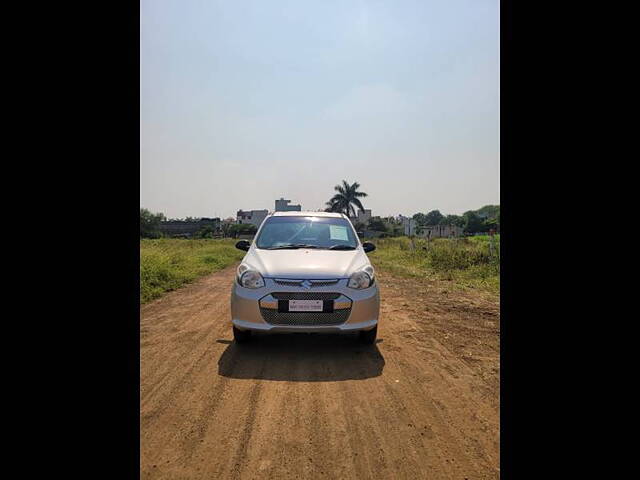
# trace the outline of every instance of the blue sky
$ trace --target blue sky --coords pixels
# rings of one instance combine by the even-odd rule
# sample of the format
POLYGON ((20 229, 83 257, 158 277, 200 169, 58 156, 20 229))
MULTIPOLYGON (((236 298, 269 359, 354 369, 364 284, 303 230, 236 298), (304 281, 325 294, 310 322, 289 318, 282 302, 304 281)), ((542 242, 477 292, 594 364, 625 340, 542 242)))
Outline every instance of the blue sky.
POLYGON ((141 100, 140 133, 140 206, 174 217, 197 216, 234 216, 238 209, 274 209, 274 199, 284 196, 312 211, 323 207, 340 180, 358 181, 369 195, 363 203, 377 215, 411 214, 434 209, 453 214, 499 202, 499 2, 495 0, 402 1, 184 1, 141 0, 140 96, 141 100))

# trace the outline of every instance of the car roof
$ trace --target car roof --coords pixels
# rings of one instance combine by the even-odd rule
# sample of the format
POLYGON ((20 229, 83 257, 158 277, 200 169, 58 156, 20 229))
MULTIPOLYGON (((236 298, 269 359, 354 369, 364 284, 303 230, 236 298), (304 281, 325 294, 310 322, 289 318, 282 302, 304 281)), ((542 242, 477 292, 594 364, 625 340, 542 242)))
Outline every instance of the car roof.
POLYGON ((272 214, 272 216, 310 216, 325 217, 342 218, 346 218, 344 214, 331 212, 304 211, 277 211, 272 214))

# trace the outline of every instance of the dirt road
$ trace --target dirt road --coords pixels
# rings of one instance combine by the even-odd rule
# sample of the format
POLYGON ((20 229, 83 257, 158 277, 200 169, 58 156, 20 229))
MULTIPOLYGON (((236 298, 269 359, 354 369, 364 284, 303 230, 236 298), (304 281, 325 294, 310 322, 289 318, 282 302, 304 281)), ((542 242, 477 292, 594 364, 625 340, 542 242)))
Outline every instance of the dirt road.
POLYGON ((499 479, 499 299, 474 292, 460 292, 441 282, 422 283, 418 288, 413 282, 378 272, 382 303, 377 345, 367 348, 348 336, 290 335, 263 337, 239 348, 232 341, 229 307, 229 297, 235 265, 141 307, 141 479, 283 478, 374 479, 391 478, 499 479))

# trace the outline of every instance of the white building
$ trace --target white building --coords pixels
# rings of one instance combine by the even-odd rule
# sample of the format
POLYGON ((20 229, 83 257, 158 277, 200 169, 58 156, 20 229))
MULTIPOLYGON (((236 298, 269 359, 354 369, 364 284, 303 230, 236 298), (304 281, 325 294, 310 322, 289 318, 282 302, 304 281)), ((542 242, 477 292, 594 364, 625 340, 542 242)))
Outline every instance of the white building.
POLYGON ((434 226, 423 226, 420 236, 424 237, 433 238, 439 238, 458 237, 463 236, 463 228, 458 226, 450 225, 436 225, 434 226))
POLYGON ((287 200, 282 197, 278 200, 277 198, 275 201, 275 211, 301 211, 301 205, 290 205, 288 204, 292 201, 291 200, 287 200))
POLYGON ((265 210, 255 210, 247 211, 239 210, 237 213, 237 224, 251 224, 259 227, 264 220, 268 214, 268 210, 264 209, 265 210))
POLYGON ((398 219, 400 220, 403 226, 405 235, 410 236, 416 235, 416 230, 417 226, 416 222, 413 218, 402 216, 404 215, 399 215, 398 219))
POLYGON ((414 235, 427 238, 439 238, 458 237, 463 236, 464 232, 462 227, 451 225, 442 225, 424 226, 420 227, 420 233, 418 233, 418 226, 415 220, 412 218, 399 215, 398 219, 402 224, 404 228, 404 234, 408 236, 414 235))

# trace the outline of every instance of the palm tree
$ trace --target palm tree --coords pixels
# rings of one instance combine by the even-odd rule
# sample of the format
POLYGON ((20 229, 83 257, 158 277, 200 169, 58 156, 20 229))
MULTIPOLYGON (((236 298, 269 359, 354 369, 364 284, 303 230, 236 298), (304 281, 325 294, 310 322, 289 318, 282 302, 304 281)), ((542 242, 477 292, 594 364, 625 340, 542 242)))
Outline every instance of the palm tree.
POLYGON ((356 216, 356 207, 361 211, 365 210, 359 198, 366 197, 366 193, 358 191, 360 184, 355 181, 351 186, 347 181, 343 180, 341 185, 336 185, 334 188, 337 193, 326 203, 327 207, 324 211, 343 213, 352 218, 356 216))

